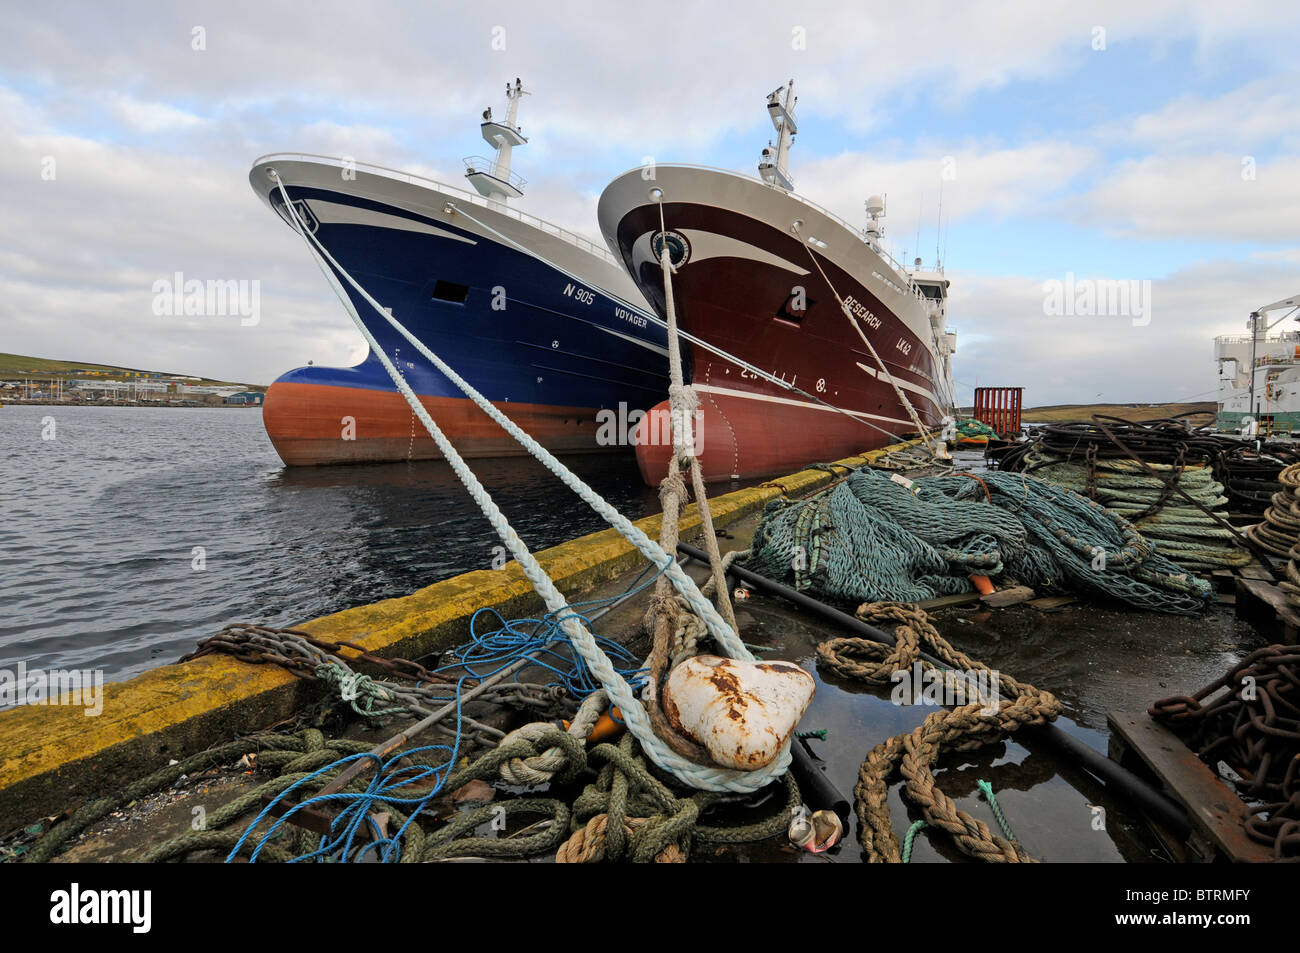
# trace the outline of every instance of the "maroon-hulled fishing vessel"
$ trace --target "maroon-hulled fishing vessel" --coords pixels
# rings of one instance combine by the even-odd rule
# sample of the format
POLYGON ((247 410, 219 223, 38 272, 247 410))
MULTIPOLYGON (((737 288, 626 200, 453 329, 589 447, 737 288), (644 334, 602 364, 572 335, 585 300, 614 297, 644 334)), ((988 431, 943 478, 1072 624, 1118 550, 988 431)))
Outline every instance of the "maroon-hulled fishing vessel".
MULTIPOLYGON (((773 475, 885 445, 896 436, 938 426, 954 407, 951 359, 956 335, 946 329, 947 280, 938 261, 933 270, 905 269, 881 245, 884 200, 874 195, 866 201, 868 224, 860 230, 793 193, 786 163, 795 128, 793 81, 767 97, 778 141, 763 151, 759 179, 703 166, 671 164, 633 170, 615 179, 602 193, 598 210, 602 234, 661 317, 666 310, 661 254, 666 244, 673 267, 673 297, 680 327, 716 350, 683 342, 684 366, 701 402, 696 443, 706 479, 716 481, 773 475), (716 353, 735 357, 789 385, 784 387, 716 353)), ((646 482, 657 483, 666 471, 673 448, 665 441, 649 439, 649 429, 668 412, 665 401, 646 414, 637 443, 638 462, 646 482)))

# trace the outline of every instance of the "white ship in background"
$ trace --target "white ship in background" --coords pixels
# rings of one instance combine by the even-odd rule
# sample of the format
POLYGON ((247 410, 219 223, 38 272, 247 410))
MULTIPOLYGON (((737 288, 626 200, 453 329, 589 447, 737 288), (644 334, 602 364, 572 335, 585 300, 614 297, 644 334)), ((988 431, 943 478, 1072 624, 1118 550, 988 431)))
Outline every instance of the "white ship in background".
POLYGON ((1293 433, 1300 424, 1300 330, 1289 330, 1270 335, 1271 330, 1300 311, 1300 294, 1267 305, 1252 312, 1248 321, 1249 334, 1216 337, 1215 344, 1219 383, 1217 426, 1219 430, 1252 432, 1257 430, 1260 435, 1293 433), (1282 311, 1281 316, 1269 324, 1268 315, 1282 311))

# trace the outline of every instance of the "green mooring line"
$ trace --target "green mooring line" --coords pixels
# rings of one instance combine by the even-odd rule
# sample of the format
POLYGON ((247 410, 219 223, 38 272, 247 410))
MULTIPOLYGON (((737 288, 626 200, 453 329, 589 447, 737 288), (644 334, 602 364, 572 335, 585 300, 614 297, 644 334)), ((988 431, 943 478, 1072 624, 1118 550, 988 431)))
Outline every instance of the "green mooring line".
POLYGON ((982 779, 977 781, 977 785, 987 800, 996 819, 1006 838, 1013 842, 1017 840, 1003 814, 994 794, 991 783, 982 779))

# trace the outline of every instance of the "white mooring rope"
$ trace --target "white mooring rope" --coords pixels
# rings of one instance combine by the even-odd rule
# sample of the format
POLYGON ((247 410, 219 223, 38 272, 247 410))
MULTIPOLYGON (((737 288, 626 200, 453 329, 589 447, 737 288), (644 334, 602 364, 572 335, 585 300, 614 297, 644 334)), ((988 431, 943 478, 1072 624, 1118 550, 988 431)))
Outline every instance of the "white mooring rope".
MULTIPOLYGON (((893 440, 898 435, 824 399, 776 376, 707 341, 684 330, 678 328, 679 337, 760 379, 819 404, 893 440)), ((464 217, 499 239, 580 284, 587 285, 591 283, 480 220, 449 200, 444 207, 447 211, 464 217)), ((611 300, 619 302, 637 315, 643 317, 660 327, 667 329, 667 322, 656 314, 601 288, 603 294, 611 300)))
POLYGON ((628 727, 650 759, 688 785, 699 789, 748 793, 764 787, 785 774, 791 759, 788 740, 773 763, 751 772, 701 766, 677 754, 654 733, 645 710, 575 614, 565 614, 568 603, 431 416, 366 326, 322 258, 386 321, 468 397, 664 573, 729 657, 753 661, 753 656, 673 558, 485 398, 382 307, 302 224, 282 181, 272 172, 290 217, 364 338, 427 431, 549 610, 561 618, 560 624, 574 647, 620 709, 628 727))
POLYGON ((932 439, 930 432, 921 421, 913 406, 866 335, 823 269, 807 240, 801 235, 797 223, 790 228, 803 244, 814 264, 839 304, 842 311, 851 326, 857 333, 872 355, 920 434, 926 446, 933 452, 932 439))

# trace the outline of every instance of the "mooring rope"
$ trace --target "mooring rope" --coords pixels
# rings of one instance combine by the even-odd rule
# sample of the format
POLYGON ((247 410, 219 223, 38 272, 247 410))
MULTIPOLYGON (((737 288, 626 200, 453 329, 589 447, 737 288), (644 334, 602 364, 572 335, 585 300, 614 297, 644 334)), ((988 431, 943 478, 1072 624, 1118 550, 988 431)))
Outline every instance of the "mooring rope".
MULTIPOLYGON (((1001 740, 1024 725, 1041 724, 1055 719, 1062 709, 1060 702, 1051 694, 991 669, 952 647, 936 630, 927 614, 917 606, 894 603, 877 603, 860 605, 857 616, 867 622, 896 621, 898 641, 893 647, 860 638, 835 638, 817 646, 818 662, 839 675, 877 686, 890 685, 897 671, 911 671, 918 663, 924 672, 943 672, 922 656, 923 648, 953 670, 940 675, 958 697, 959 706, 931 713, 915 731, 897 736, 873 748, 861 765, 855 792, 860 838, 869 862, 903 862, 905 858, 893 829, 888 804, 889 783, 897 771, 906 779, 904 796, 919 807, 926 822, 949 833, 960 850, 975 858, 992 862, 1033 862, 1032 856, 1014 839, 992 796, 989 803, 1006 836, 994 835, 986 824, 963 811, 936 785, 933 769, 943 750, 965 750, 1001 740), (964 704, 980 677, 997 674, 996 691, 964 704)), ((914 825, 908 832, 906 857, 910 858, 910 844, 918 828, 914 825)))
POLYGON ((798 237, 830 291, 836 299, 849 324, 853 328, 870 352, 921 436, 924 443, 934 451, 931 434, 922 422, 913 406, 893 376, 845 302, 836 289, 819 262, 810 244, 801 234, 797 223, 791 225, 791 230, 798 237))
MULTIPOLYGON (((388 312, 334 258, 322 243, 305 228, 277 174, 275 180, 290 217, 368 344, 437 445, 439 450, 485 515, 551 613, 562 614, 567 602, 452 444, 448 440, 337 285, 326 261, 374 310, 481 409, 608 522, 651 562, 662 569, 694 612, 702 618, 722 651, 734 659, 754 660, 742 641, 672 557, 493 405, 388 312)), ((780 777, 791 762, 788 739, 773 762, 749 772, 701 766, 679 754, 655 734, 649 715, 575 616, 562 616, 562 624, 573 645, 623 713, 630 729, 656 764, 697 788, 743 792, 758 790, 780 777)))
MULTIPOLYGON (((679 328, 678 333, 680 338, 711 353, 751 375, 823 406, 883 435, 891 440, 896 439, 898 435, 873 423, 857 413, 849 411, 756 366, 706 340, 679 328)), ((578 283, 585 285, 589 283, 536 251, 486 224, 451 201, 446 203, 446 209, 466 218, 499 239, 578 283)), ((608 291, 602 291, 606 296, 660 327, 667 330, 667 322, 652 311, 648 311, 608 291)))
MULTIPOLYGON (((666 239, 659 249, 666 304, 670 376, 669 397, 673 452, 659 490, 663 511, 659 545, 667 552, 677 551, 680 510, 688 495, 681 475, 683 468, 689 469, 702 523, 702 532, 710 569, 710 582, 714 588, 718 608, 734 631, 738 631, 725 580, 725 568, 714 530, 699 459, 695 452, 694 413, 699 404, 697 392, 684 383, 672 276, 674 269, 666 239)), ((662 577, 645 616, 652 636, 652 649, 647 661, 649 681, 643 695, 655 732, 682 756, 702 765, 715 763, 701 744, 677 730, 663 708, 659 689, 671 668, 695 652, 695 639, 686 635, 700 624, 688 606, 680 607, 662 577)), ((661 234, 666 234, 662 200, 659 204, 661 234)))

